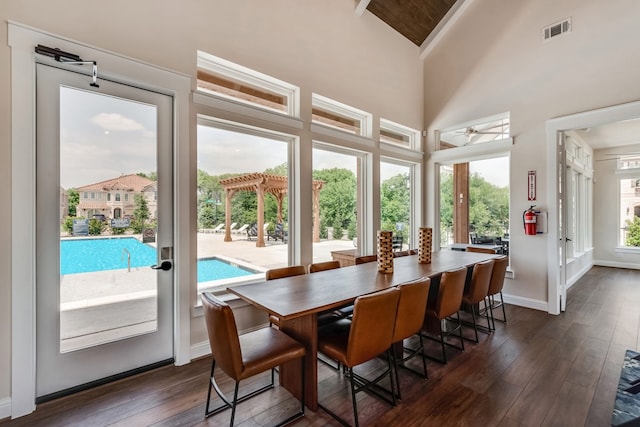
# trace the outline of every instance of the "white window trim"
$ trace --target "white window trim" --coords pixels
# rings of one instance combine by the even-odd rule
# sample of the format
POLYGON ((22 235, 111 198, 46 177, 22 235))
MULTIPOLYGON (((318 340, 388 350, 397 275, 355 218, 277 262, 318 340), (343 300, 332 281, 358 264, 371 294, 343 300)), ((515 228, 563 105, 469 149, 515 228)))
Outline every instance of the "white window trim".
MULTIPOLYGON (((278 114, 284 114, 293 117, 300 118, 300 89, 296 86, 270 76, 221 58, 203 51, 197 50, 197 67, 209 71, 233 81, 239 82, 271 92, 279 94, 287 99, 287 103, 285 112, 278 112, 278 114)), ((243 102, 237 98, 217 93, 213 96, 232 99, 238 102, 243 102)), ((252 103, 246 103, 259 109, 260 107, 252 103)), ((266 108, 264 109, 270 111, 276 111, 266 108)), ((196 93, 206 93, 204 92, 196 91, 196 93)))
MULTIPOLYGON (((348 105, 320 95, 312 92, 312 106, 324 111, 335 113, 336 115, 350 118, 356 121, 360 122, 360 134, 354 134, 352 135, 368 138, 372 138, 372 114, 348 105)), ((328 128, 334 129, 334 128, 321 123, 313 122, 313 124, 319 125, 328 128)), ((348 132, 340 130, 340 134, 349 134, 348 132)))
POLYGON ((430 156, 430 161, 442 164, 448 164, 479 160, 496 157, 502 153, 509 153, 513 142, 513 137, 504 139, 475 145, 465 146, 432 152, 430 156))

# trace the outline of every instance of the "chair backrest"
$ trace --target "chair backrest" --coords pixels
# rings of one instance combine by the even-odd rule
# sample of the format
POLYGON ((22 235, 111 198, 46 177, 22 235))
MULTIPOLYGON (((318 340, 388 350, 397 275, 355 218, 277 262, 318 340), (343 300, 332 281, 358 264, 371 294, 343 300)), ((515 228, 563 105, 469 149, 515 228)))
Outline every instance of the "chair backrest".
POLYGON ((394 257, 401 257, 410 255, 410 251, 409 250, 406 250, 402 251, 398 251, 393 253, 394 257))
POLYGON ((306 270, 305 266, 301 265, 297 265, 293 266, 271 269, 266 272, 266 280, 272 280, 287 277, 289 277, 306 274, 306 270))
POLYGON ((409 337, 419 332, 423 325, 427 302, 428 295, 431 281, 429 278, 423 278, 418 280, 401 284, 397 287, 400 293, 393 337, 391 342, 397 342, 409 337))
POLYGON ((206 292, 201 295, 205 320, 212 354, 218 366, 231 378, 238 380, 243 370, 242 356, 237 329, 233 312, 229 305, 215 297, 210 293, 206 292))
POLYGON ((443 319, 456 313, 457 313, 461 305, 465 284, 467 272, 467 268, 461 266, 461 268, 444 272, 441 276, 438 294, 438 298, 436 302, 435 311, 438 318, 443 319))
POLYGON ((487 295, 494 295, 502 291, 505 276, 509 261, 507 256, 500 256, 502 257, 495 258, 488 293, 487 295))
POLYGON ((354 366, 374 358, 385 351, 391 346, 400 291, 396 288, 388 288, 388 289, 356 298, 354 305, 353 317, 350 330, 346 356, 345 360, 348 366, 354 366))
POLYGON ((474 265, 470 283, 468 288, 465 292, 464 296, 465 302, 472 304, 476 304, 483 300, 488 294, 489 286, 494 262, 492 258, 491 260, 480 262, 474 265))
POLYGON ((377 255, 368 255, 364 256, 360 256, 355 258, 355 264, 357 265, 372 262, 377 261, 377 255))
POLYGON ((466 249, 467 252, 488 253, 486 254, 496 254, 497 250, 496 249, 488 248, 476 247, 472 246, 468 246, 466 249))
POLYGON ((336 260, 331 260, 333 261, 329 261, 323 262, 310 264, 309 267, 309 273, 313 273, 321 271, 336 269, 341 267, 340 262, 336 260))
POLYGON ((395 252, 402 250, 403 242, 403 237, 401 236, 397 236, 397 235, 392 237, 392 250, 395 252))

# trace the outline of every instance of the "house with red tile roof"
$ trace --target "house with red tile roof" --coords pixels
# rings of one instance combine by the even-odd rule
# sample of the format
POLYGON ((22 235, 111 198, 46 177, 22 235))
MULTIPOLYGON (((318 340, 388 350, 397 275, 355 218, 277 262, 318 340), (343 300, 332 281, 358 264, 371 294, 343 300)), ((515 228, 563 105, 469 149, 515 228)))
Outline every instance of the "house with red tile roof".
POLYGON ((142 194, 146 199, 151 218, 157 218, 157 182, 135 174, 128 174, 112 179, 76 188, 79 194, 79 203, 76 208, 76 216, 90 218, 96 214, 102 214, 109 218, 116 219, 123 218, 127 215, 132 215, 136 207, 134 200, 135 194, 142 194))

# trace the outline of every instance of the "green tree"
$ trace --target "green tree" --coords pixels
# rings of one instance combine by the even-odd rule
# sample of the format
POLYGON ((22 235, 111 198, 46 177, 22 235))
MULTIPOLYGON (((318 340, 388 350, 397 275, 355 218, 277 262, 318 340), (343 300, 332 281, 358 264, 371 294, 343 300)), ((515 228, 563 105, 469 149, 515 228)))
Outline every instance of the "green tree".
POLYGON ((89 235, 99 235, 102 233, 104 226, 103 222, 97 219, 92 218, 89 220, 88 227, 88 231, 89 235))
MULTIPOLYGON (((442 237, 446 238, 445 234, 451 236, 453 233, 453 209, 454 205, 453 200, 453 177, 451 173, 440 174, 440 225, 442 237)), ((444 240, 442 243, 446 243, 444 240)))
POLYGON ((349 169, 333 168, 329 169, 315 170, 313 173, 313 179, 318 180, 323 180, 325 184, 319 195, 321 229, 325 227, 334 227, 334 237, 340 238, 343 229, 352 230, 356 223, 356 211, 357 207, 356 188, 356 177, 349 169))
POLYGON ((198 228, 214 228, 215 224, 215 218, 214 220, 215 215, 214 208, 208 205, 204 205, 199 209, 198 214, 198 228))
POLYGON ((134 194, 134 200, 135 208, 133 214, 134 218, 131 223, 131 227, 135 233, 142 233, 146 225, 147 220, 149 219, 150 215, 146 198, 141 194, 134 194))
MULTIPOLYGON (((469 178, 469 218, 470 230, 480 235, 495 236, 502 236, 508 227, 509 217, 509 186, 499 187, 490 183, 478 174, 474 173, 469 178)), ((453 178, 452 174, 441 174, 440 191, 440 216, 441 230, 453 233, 453 211, 454 207, 453 178)))
POLYGON ((76 189, 72 188, 68 190, 67 189, 68 203, 68 216, 73 217, 77 216, 76 215, 76 208, 79 203, 79 193, 76 189))
POLYGON ((408 174, 399 174, 389 178, 381 183, 381 229, 393 231, 400 236, 406 237, 408 233, 409 220, 410 216, 410 190, 407 185, 409 178, 408 174), (398 224, 403 224, 400 228, 398 230, 398 224))
POLYGON ((627 247, 628 246, 639 247, 640 245, 640 217, 634 216, 633 220, 625 220, 627 234, 626 235, 625 243, 627 247))
POLYGON ((155 171, 154 171, 146 173, 142 172, 137 173, 136 175, 146 178, 152 181, 157 182, 158 177, 157 176, 157 172, 155 171))

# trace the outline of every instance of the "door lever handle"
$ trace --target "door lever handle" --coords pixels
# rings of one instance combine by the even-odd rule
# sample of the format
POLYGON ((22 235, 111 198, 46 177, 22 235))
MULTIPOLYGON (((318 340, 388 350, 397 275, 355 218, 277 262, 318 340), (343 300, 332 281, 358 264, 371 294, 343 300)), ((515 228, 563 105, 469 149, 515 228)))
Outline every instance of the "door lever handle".
POLYGON ((172 262, 170 261, 164 261, 159 265, 152 265, 151 268, 155 270, 160 270, 167 271, 171 269, 172 267, 172 262))

